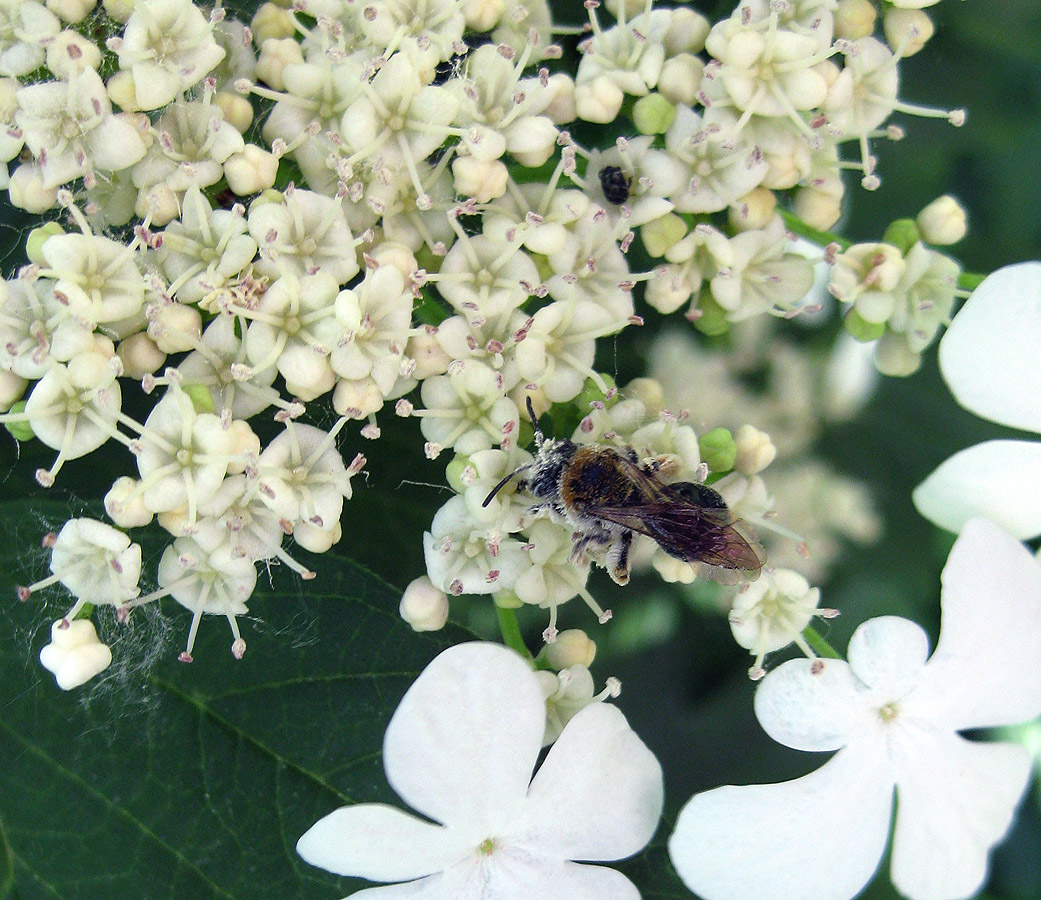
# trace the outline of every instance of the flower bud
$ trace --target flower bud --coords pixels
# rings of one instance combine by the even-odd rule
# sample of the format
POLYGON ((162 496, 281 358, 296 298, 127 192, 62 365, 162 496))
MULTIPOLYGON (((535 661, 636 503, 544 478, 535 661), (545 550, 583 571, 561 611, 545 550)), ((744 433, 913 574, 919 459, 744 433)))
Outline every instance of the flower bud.
MULTIPOLYGON (((96 5, 96 0, 46 0, 46 7, 63 21, 70 24, 78 24, 92 12, 96 5)), ((57 76, 59 73, 51 69, 57 76)))
POLYGON ((883 242, 895 246, 903 255, 922 238, 914 220, 904 218, 895 220, 887 227, 883 235, 883 242))
POLYGON ((12 372, 7 370, 0 370, 0 411, 7 411, 22 397, 28 382, 12 372))
POLYGON ((663 387, 657 380, 647 377, 640 377, 631 380, 625 385, 624 392, 627 397, 634 398, 642 403, 648 416, 656 416, 665 409, 665 396, 663 387))
POLYGON ((509 178, 509 174, 505 165, 499 159, 487 160, 480 160, 472 156, 456 157, 452 162, 452 170, 456 192, 465 197, 471 197, 479 203, 485 203, 504 195, 509 178))
POLYGON ((8 197, 12 205, 33 214, 41 214, 57 206, 57 188, 44 188, 42 175, 38 167, 28 163, 23 163, 11 174, 8 186, 8 197))
POLYGON ((380 266, 389 266, 398 270, 407 282, 418 269, 419 265, 411 249, 404 244, 394 241, 384 240, 375 245, 368 255, 380 266))
POLYGON ((911 349, 905 336, 887 331, 875 345, 874 359, 876 367, 883 374, 895 377, 905 377, 914 373, 921 366, 921 354, 911 349))
POLYGON ((687 225, 681 217, 673 213, 669 213, 643 225, 640 229, 640 236, 644 246, 650 256, 660 258, 687 234, 687 225))
POLYGON ((164 226, 180 216, 180 205, 178 195, 164 182, 152 186, 145 190, 139 190, 134 206, 135 215, 142 219, 149 218, 152 226, 164 226))
MULTIPOLYGON (((666 59, 656 87, 661 96, 672 104, 691 106, 696 104, 698 93, 704 72, 705 65, 701 58, 685 53, 666 59)), ((675 107, 671 114, 675 117, 675 107)))
POLYGON ((340 541, 342 537, 342 529, 338 520, 331 528, 319 528, 308 522, 298 522, 294 524, 293 537, 297 544, 309 551, 315 553, 324 553, 329 551, 331 547, 340 541))
POLYGON ((255 46, 262 46, 264 42, 270 39, 281 39, 292 38, 296 32, 296 24, 293 16, 287 9, 270 2, 260 4, 250 23, 255 46))
POLYGON ((371 378, 355 380, 342 379, 337 382, 333 394, 333 407, 339 415, 347 416, 354 419, 364 419, 381 409, 384 403, 384 398, 378 387, 371 378))
POLYGON ((126 23, 133 11, 134 4, 132 0, 102 0, 102 5, 105 11, 111 18, 120 23, 126 23))
POLYGON ((603 75, 598 75, 591 81, 575 85, 575 107, 578 118, 588 122, 606 124, 614 121, 617 117, 624 100, 624 94, 614 81, 603 75))
POLYGON ((869 0, 839 0, 834 13, 834 27, 835 37, 845 40, 854 41, 869 37, 874 33, 877 16, 876 6, 869 0))
POLYGON ((167 356, 145 332, 138 332, 121 341, 116 352, 123 365, 123 375, 136 380, 155 372, 165 363, 167 356))
POLYGON ((941 246, 951 245, 963 239, 967 231, 967 219, 965 210, 952 196, 944 195, 929 203, 916 217, 916 222, 921 232, 922 238, 926 243, 941 246))
POLYGON ((796 215, 806 224, 819 230, 826 230, 832 227, 841 217, 841 194, 837 195, 831 191, 818 189, 812 186, 804 186, 796 190, 793 203, 796 215))
POLYGON ((230 156, 224 164, 224 173, 232 192, 241 197, 260 192, 273 186, 278 172, 278 158, 273 154, 254 144, 246 144, 242 150, 230 156))
POLYGON ((702 434, 698 440, 699 450, 702 460, 712 472, 727 472, 734 468, 737 455, 737 445, 729 430, 721 426, 702 434))
POLYGON ((261 42, 261 48, 256 67, 256 77, 275 90, 284 90, 286 86, 283 77, 283 70, 289 64, 303 63, 303 54, 299 43, 293 39, 288 37, 279 39, 269 38, 261 42))
POLYGON ((221 110, 225 120, 235 128, 240 134, 244 134, 252 122, 253 116, 253 108, 248 99, 240 95, 226 91, 218 91, 214 97, 214 101, 221 110))
POLYGON ((53 623, 51 629, 51 642, 41 649, 40 656, 41 664, 55 675, 58 687, 66 692, 83 684, 110 666, 112 656, 109 647, 101 642, 91 621, 86 619, 78 619, 68 622, 61 618, 53 623))
POLYGON ((633 109, 633 120, 639 133, 647 135, 663 134, 668 130, 676 116, 676 109, 672 102, 659 93, 652 93, 638 99, 633 109))
POLYGON ((711 24, 705 16, 687 7, 669 9, 670 16, 669 27, 664 38, 664 46, 667 57, 675 57, 683 53, 696 54, 704 48, 706 39, 711 29, 711 24))
POLYGON ((574 81, 568 73, 558 72, 550 76, 546 90, 547 94, 551 98, 543 109, 543 113, 556 125, 563 125, 573 122, 577 116, 574 81))
POLYGON ((934 34, 936 28, 929 16, 921 9, 892 7, 885 10, 883 22, 883 28, 888 45, 905 58, 915 54, 920 51, 934 34))
POLYGON ((692 293, 692 286, 687 276, 674 266, 664 266, 654 272, 648 281, 645 296, 646 302, 655 309, 665 315, 674 312, 691 299, 692 293))
POLYGON ((256 435, 247 421, 235 418, 230 424, 229 429, 232 440, 228 451, 231 457, 228 462, 228 474, 242 474, 246 469, 249 461, 259 456, 261 451, 260 438, 256 435))
POLYGON ((773 191, 762 187, 757 187, 733 203, 730 207, 728 213, 729 222, 736 231, 746 231, 763 229, 770 223, 774 216, 777 203, 777 198, 773 191))
POLYGON ((736 453, 734 468, 742 474, 749 476, 759 473, 771 463, 776 456, 777 450, 768 434, 755 428, 750 424, 745 424, 739 428, 734 438, 736 453))
POLYGON ((196 307, 178 303, 171 303, 160 307, 152 307, 155 311, 148 324, 147 333, 161 352, 171 354, 195 349, 200 342, 202 321, 200 312, 196 307))
POLYGON ((134 112, 142 109, 137 98, 136 89, 132 74, 129 70, 122 70, 113 74, 106 82, 106 92, 111 102, 126 112, 134 112))
POLYGON ((452 360, 438 342, 435 335, 422 332, 410 337, 406 346, 405 355, 416 363, 412 376, 418 380, 423 380, 431 376, 445 374, 452 360))
POLYGON ((48 238, 55 235, 64 234, 64 230, 59 223, 51 221, 32 229, 27 237, 25 247, 27 257, 31 263, 41 266, 49 265, 42 253, 42 247, 48 238))
POLYGON ((463 0, 463 14, 466 21, 467 29, 475 32, 482 33, 491 31, 499 24, 506 9, 505 0, 463 0))
POLYGON ((558 129, 547 115, 521 117, 506 129, 506 149, 518 163, 526 167, 535 168, 546 162, 555 151, 558 129))
POLYGON ((402 618, 417 632, 439 630, 445 626, 449 612, 449 604, 447 594, 434 586, 428 576, 421 576, 410 583, 405 590, 400 602, 399 611, 402 618))
POLYGON ((152 521, 153 513, 144 505, 143 492, 139 488, 141 483, 129 476, 121 476, 113 484, 104 499, 106 514, 119 527, 125 529, 146 526, 152 521))
POLYGON ((556 670, 565 669, 573 665, 590 666, 595 658, 596 650, 596 645, 582 629, 568 629, 559 633, 555 642, 546 645, 544 649, 545 658, 550 667, 556 670))

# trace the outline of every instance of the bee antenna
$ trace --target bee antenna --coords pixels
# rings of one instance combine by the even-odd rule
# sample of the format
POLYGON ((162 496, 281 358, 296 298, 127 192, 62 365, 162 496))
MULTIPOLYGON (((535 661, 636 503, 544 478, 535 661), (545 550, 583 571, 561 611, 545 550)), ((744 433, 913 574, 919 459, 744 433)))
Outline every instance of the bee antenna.
POLYGON ((507 475, 491 490, 482 503, 482 508, 486 508, 499 491, 513 479, 518 474, 531 467, 531 464, 526 464, 514 470, 507 475))
POLYGON ((532 401, 529 394, 526 398, 526 408, 533 426, 537 448, 541 446, 545 438, 539 426, 533 407, 532 401))

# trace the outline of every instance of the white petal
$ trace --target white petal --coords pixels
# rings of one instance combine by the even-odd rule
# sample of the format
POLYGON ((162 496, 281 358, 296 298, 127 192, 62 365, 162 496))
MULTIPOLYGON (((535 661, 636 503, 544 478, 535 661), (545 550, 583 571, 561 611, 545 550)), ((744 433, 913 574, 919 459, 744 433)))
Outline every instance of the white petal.
POLYGON ((897 616, 885 616, 872 619, 859 625, 850 639, 847 654, 852 671, 861 682, 892 697, 902 696, 918 682, 928 657, 928 638, 924 630, 912 621, 897 616))
POLYGON ((705 900, 763 900, 770 897, 786 900, 849 900, 866 884, 879 864, 888 835, 893 785, 880 751, 872 745, 858 743, 845 748, 819 769, 801 778, 777 784, 723 787, 694 796, 681 811, 668 846, 672 862, 687 887, 705 900))
POLYGON ((629 726, 619 709, 605 703, 594 703, 585 707, 568 722, 536 775, 529 793, 537 833, 532 837, 548 853, 560 858, 586 860, 616 860, 632 855, 647 845, 658 825, 663 803, 662 771, 659 762, 629 726))
POLYGON ((912 900, 948 900, 976 895, 986 876, 988 852, 1009 829, 1016 806, 1027 787, 1031 765, 1029 752, 1022 746, 1003 743, 972 743, 952 734, 916 734, 905 771, 898 776, 897 790, 898 806, 892 852, 891 877, 898 890, 912 900))
POLYGON ((984 519, 968 522, 952 550, 941 577, 942 620, 938 645, 926 668, 918 689, 907 700, 917 705, 929 719, 954 730, 1011 724, 1041 716, 1041 566, 1024 546, 984 519))
POLYGON ((940 527, 956 532, 971 518, 980 517, 990 519, 1021 539, 1030 539, 1041 534, 1041 442, 995 440, 982 443, 959 452, 944 462, 913 491, 913 502, 920 513, 940 527))
POLYGON ((298 841, 296 851, 308 863, 336 874, 360 877, 376 881, 401 881, 421 877, 443 869, 448 862, 460 852, 460 847, 453 845, 445 828, 426 822, 393 807, 381 804, 360 804, 340 808, 319 820, 298 841))
POLYGON ((469 643, 451 647, 432 661, 404 696, 389 725, 384 740, 384 763, 389 784, 414 809, 440 822, 496 826, 515 804, 523 802, 541 745, 545 719, 544 700, 533 672, 517 654, 503 646, 487 643, 469 643))
POLYGON ((558 868, 544 869, 540 880, 525 881, 516 879, 498 894, 489 892, 486 896, 504 900, 583 900, 640 900, 640 893, 628 878, 616 870, 602 866, 586 865, 565 862, 558 868))
POLYGON ((1009 426, 1041 432, 1041 367, 1037 363, 1041 339, 1041 262, 1029 262, 999 269, 984 280, 957 314, 940 343, 939 360, 944 377, 958 402, 977 415, 1009 426))
POLYGON ((765 677, 758 688, 755 698, 755 713, 762 727, 773 739, 794 749, 818 751, 836 749, 845 745, 857 732, 864 713, 863 705, 858 697, 857 680, 846 662, 832 659, 822 660, 795 659, 784 663, 765 677))

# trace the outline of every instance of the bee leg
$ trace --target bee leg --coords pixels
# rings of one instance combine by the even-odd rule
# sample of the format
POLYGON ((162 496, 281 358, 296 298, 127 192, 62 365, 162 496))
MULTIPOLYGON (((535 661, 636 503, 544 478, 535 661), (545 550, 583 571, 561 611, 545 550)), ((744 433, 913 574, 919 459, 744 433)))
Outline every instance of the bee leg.
POLYGON ((611 535, 601 530, 592 530, 590 531, 576 531, 573 536, 573 544, 569 558, 570 563, 577 565, 583 565, 586 561, 588 555, 598 556, 604 546, 610 542, 611 535))
POLYGON ((628 583, 630 573, 629 558, 633 537, 632 531, 626 529, 617 538, 608 550, 606 559, 608 575, 619 585, 624 585, 628 583))

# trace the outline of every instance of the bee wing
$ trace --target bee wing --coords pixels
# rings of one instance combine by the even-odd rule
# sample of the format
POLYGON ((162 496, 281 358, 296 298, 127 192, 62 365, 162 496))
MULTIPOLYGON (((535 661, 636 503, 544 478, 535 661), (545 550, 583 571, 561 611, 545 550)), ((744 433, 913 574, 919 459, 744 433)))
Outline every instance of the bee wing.
POLYGON ((739 521, 710 488, 684 483, 666 486, 631 462, 622 461, 634 489, 624 506, 599 505, 594 513, 601 518, 652 538, 670 555, 697 565, 701 574, 724 583, 757 576, 765 561, 765 554, 750 527, 739 521))

